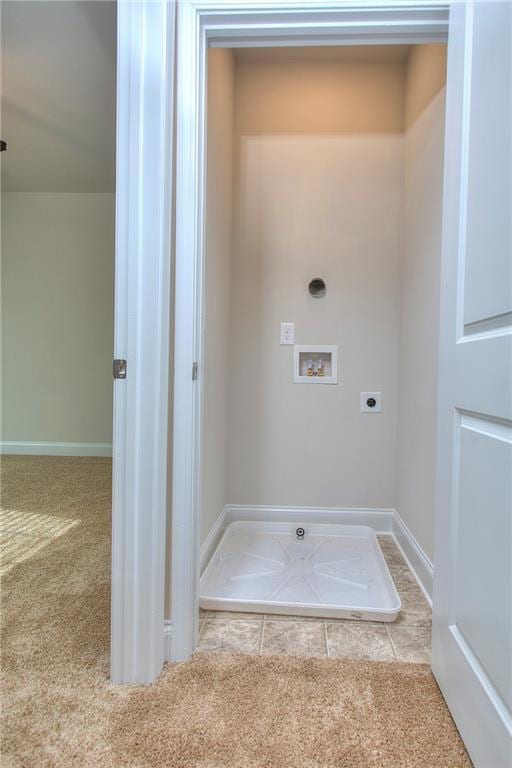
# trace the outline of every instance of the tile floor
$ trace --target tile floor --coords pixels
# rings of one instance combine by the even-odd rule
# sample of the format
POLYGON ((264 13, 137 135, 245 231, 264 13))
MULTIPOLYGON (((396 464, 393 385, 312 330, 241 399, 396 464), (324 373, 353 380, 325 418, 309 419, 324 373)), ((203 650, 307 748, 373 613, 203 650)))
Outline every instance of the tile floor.
POLYGON ((321 619, 307 617, 213 611, 200 611, 200 625, 198 651, 218 651, 260 654, 286 654, 310 656, 425 663, 430 663, 431 611, 429 605, 391 536, 379 535, 379 542, 402 602, 402 610, 397 620, 392 623, 363 622, 340 619, 321 619))

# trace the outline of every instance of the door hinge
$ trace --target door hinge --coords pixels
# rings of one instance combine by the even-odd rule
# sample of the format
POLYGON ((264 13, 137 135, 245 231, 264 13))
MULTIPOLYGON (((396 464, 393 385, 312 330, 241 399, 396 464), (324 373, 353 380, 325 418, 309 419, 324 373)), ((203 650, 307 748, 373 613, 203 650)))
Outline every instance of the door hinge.
POLYGON ((113 364, 113 375, 114 379, 126 379, 127 373, 127 363, 125 359, 114 359, 113 364))
POLYGON ((198 362, 193 362, 192 369, 192 379, 193 381, 197 380, 198 376, 198 362))

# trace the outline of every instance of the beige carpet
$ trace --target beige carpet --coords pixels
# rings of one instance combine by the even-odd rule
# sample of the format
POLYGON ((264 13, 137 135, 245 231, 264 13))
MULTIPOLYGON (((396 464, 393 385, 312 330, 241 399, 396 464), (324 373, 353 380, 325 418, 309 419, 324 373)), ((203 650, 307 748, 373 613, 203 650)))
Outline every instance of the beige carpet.
POLYGON ((430 671, 427 666, 280 657, 201 655, 184 665, 168 666, 158 682, 150 687, 114 687, 107 681, 109 632, 110 464, 107 460, 36 457, 4 457, 2 503, 7 529, 13 532, 3 565, 2 618, 3 686, 2 767, 203 768, 464 768, 471 765, 430 671))

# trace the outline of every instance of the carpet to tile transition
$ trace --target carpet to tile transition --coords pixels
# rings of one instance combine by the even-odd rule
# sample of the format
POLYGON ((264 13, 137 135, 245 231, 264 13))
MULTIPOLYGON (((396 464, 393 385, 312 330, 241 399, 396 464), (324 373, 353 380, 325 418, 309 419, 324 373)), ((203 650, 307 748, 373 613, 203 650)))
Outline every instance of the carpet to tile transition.
POLYGON ((2 504, 10 537, 2 589, 2 645, 3 685, 2 768, 93 768, 465 768, 471 764, 428 666, 421 665, 278 657, 200 654, 186 664, 167 666, 156 684, 146 687, 119 687, 108 683, 110 528, 110 464, 108 460, 37 457, 3 457, 2 504))

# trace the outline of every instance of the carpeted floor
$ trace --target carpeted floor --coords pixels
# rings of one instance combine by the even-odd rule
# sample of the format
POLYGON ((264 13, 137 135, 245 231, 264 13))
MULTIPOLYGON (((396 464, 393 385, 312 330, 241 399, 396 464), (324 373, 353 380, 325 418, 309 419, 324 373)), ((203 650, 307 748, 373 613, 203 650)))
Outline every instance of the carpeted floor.
POLYGON ((2 768, 85 768, 451 768, 465 768, 471 764, 427 665, 233 655, 197 655, 190 663, 167 667, 156 684, 149 687, 115 687, 108 683, 110 523, 110 464, 109 460, 36 457, 4 457, 2 496, 5 524, 11 534, 3 563, 2 614, 3 697, 2 768))

